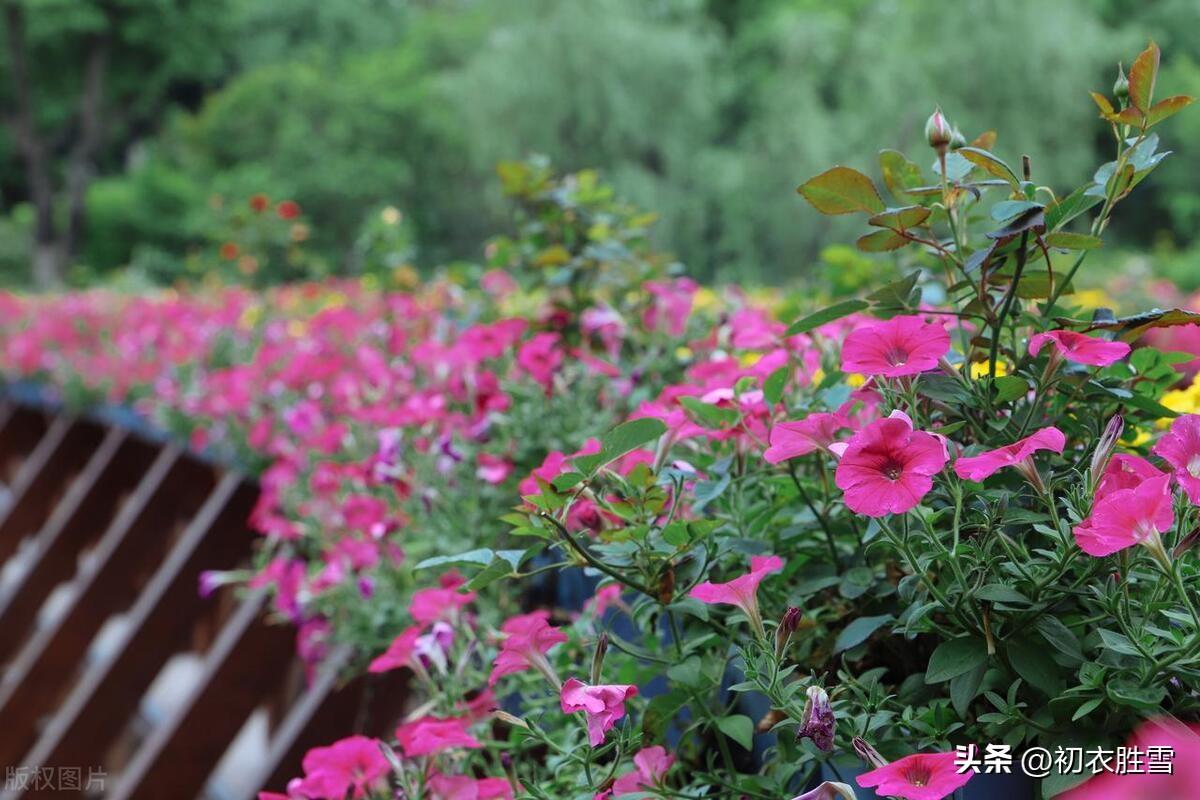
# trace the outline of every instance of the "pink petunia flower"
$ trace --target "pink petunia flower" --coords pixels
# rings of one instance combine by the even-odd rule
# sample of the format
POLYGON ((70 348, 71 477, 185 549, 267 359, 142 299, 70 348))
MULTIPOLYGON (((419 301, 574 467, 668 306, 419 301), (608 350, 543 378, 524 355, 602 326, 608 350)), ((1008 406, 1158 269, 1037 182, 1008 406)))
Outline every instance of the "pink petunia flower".
POLYGON ((1153 452, 1168 462, 1174 470, 1174 476, 1192 503, 1200 505, 1200 415, 1186 414, 1173 420, 1169 429, 1153 447, 1153 452))
POLYGON ((941 324, 928 324, 921 316, 898 316, 883 322, 854 329, 845 339, 842 350, 843 372, 890 377, 902 377, 934 369, 950 349, 950 335, 941 324))
POLYGON ((724 604, 733 605, 741 609, 761 636, 765 635, 757 600, 758 586, 767 575, 783 570, 785 561, 776 555, 751 557, 751 567, 750 572, 728 582, 717 584, 707 581, 696 586, 689 592, 689 596, 708 604, 724 604))
POLYGON ((943 469, 948 459, 945 442, 934 435, 913 429, 911 421, 903 414, 894 414, 867 425, 850 439, 835 471, 835 484, 843 490, 845 506, 856 513, 872 517, 905 512, 916 506, 933 487, 932 477, 943 469))
POLYGON ((1051 426, 1042 429, 1012 444, 970 457, 959 458, 954 465, 955 473, 964 480, 981 481, 1003 468, 1014 467, 1036 485, 1041 485, 1032 458, 1035 452, 1046 450, 1061 454, 1065 446, 1065 435, 1055 427, 1051 426))
POLYGON ((374 788, 376 783, 390 772, 390 767, 380 748, 378 740, 356 734, 327 746, 310 749, 305 755, 302 764, 305 776, 289 785, 289 794, 294 793, 301 797, 324 798, 363 798, 374 788))
POLYGON ((584 611, 590 613, 598 618, 602 617, 609 607, 623 607, 622 594, 622 586, 618 583, 611 583, 599 588, 591 599, 585 602, 584 611))
POLYGON ((439 753, 446 750, 457 748, 477 749, 484 746, 469 731, 471 720, 464 717, 440 718, 429 716, 399 726, 394 733, 405 756, 411 758, 439 753))
POLYGON ((676 760, 674 756, 668 754, 662 746, 653 746, 640 750, 634 757, 635 771, 623 775, 617 778, 612 787, 612 796, 618 796, 652 790, 661 783, 676 760))
POLYGON ((1057 356, 1076 363, 1092 366, 1107 366, 1126 357, 1131 349, 1128 344, 1121 342, 1111 342, 1068 330, 1056 330, 1036 334, 1029 339, 1029 354, 1036 357, 1047 343, 1053 345, 1057 356))
POLYGON ((547 623, 549 612, 543 610, 513 617, 502 624, 501 630, 506 636, 494 664, 488 683, 493 687, 502 676, 533 668, 539 670, 557 687, 559 682, 544 654, 557 644, 567 641, 567 635, 547 623))
POLYGON ((1064 800, 1162 800, 1200 797, 1200 725, 1184 725, 1169 718, 1147 721, 1139 727, 1129 742, 1130 752, 1148 753, 1153 748, 1167 748, 1159 752, 1170 752, 1169 770, 1151 773, 1148 766, 1144 773, 1117 774, 1112 772, 1103 772, 1077 788, 1063 795, 1064 800))
POLYGON ((907 800, 941 800, 963 786, 972 778, 974 773, 970 771, 960 774, 956 765, 956 754, 952 752, 939 753, 917 753, 858 776, 856 780, 861 787, 875 789, 877 794, 907 800))
POLYGON ((560 694, 560 705, 563 713, 575 713, 581 711, 585 713, 589 741, 592 747, 598 747, 604 743, 605 735, 625 714, 624 702, 638 693, 637 687, 632 685, 587 685, 572 677, 562 687, 560 694))
POLYGON ((771 429, 768 448, 764 453, 764 459, 769 463, 774 464, 793 458, 809 454, 819 449, 826 450, 835 442, 838 431, 851 427, 849 420, 841 412, 817 412, 799 420, 778 423, 771 429))
POLYGON ((428 780, 427 787, 430 794, 429 800, 512 800, 512 788, 508 781, 502 778, 488 778, 478 779, 467 776, 450 776, 435 774, 428 780))
POLYGON ((1115 491, 1134 488, 1147 479, 1161 477, 1165 474, 1144 458, 1129 454, 1115 454, 1109 461, 1097 485, 1094 495, 1094 503, 1098 503, 1111 493, 1115 491))
POLYGON ((1174 525, 1173 498, 1168 475, 1145 479, 1134 488, 1114 490, 1094 505, 1091 515, 1074 528, 1074 536, 1081 549, 1092 556, 1103 557, 1138 544, 1147 545, 1156 557, 1166 558, 1159 534, 1174 525))
POLYGON ((461 608, 474 601, 476 594, 472 592, 460 592, 455 588, 429 588, 420 590, 414 593, 410 602, 409 611, 414 620, 423 624, 430 624, 437 621, 454 617, 461 608))

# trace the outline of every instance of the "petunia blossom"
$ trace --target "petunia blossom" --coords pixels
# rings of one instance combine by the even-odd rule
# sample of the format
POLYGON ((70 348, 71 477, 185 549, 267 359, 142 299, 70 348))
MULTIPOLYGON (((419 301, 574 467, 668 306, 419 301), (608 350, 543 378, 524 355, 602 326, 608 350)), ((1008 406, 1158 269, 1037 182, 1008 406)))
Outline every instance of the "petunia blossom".
POLYGON ((476 596, 474 592, 460 592, 455 588, 428 588, 415 592, 410 601, 409 612, 414 620, 423 624, 430 624, 440 620, 453 618, 461 608, 472 602, 476 596))
POLYGON ((785 564, 784 560, 777 556, 752 556, 750 572, 725 583, 704 582, 696 586, 689 592, 689 596, 708 604, 724 604, 733 605, 741 609, 760 634, 764 635, 762 623, 757 601, 757 590, 759 585, 767 575, 782 570, 785 564))
POLYGON ((313 748, 306 753, 302 762, 304 777, 289 784, 289 794, 294 793, 301 797, 326 798, 363 798, 390 772, 390 767, 380 748, 378 740, 356 734, 325 747, 313 748))
POLYGON ((1057 356, 1075 363, 1092 366, 1107 366, 1126 357, 1132 348, 1124 342, 1112 342, 1069 330, 1054 330, 1036 334, 1029 339, 1029 355, 1037 356, 1046 344, 1052 345, 1057 356))
POLYGON ((1130 454, 1115 454, 1109 461, 1101 476, 1094 493, 1094 503, 1098 503, 1105 497, 1115 491, 1134 488, 1147 479, 1161 477, 1164 473, 1144 458, 1130 454))
POLYGON ((824 781, 813 789, 791 800, 858 800, 852 787, 844 783, 829 781, 824 781))
POLYGON ((803 419, 778 423, 772 427, 769 439, 769 447, 764 453, 764 459, 769 463, 775 464, 793 458, 809 454, 819 449, 826 450, 835 442, 838 431, 850 427, 850 421, 841 412, 817 412, 809 415, 803 419))
POLYGON ((943 469, 948 459, 945 442, 934 435, 913 429, 911 422, 905 415, 894 415, 870 423, 850 439, 842 455, 835 473, 835 484, 844 491, 844 502, 850 510, 866 516, 877 517, 906 512, 917 505, 932 488, 932 477, 943 469))
POLYGON ((889 320, 857 328, 846 337, 842 349, 842 372, 889 377, 902 377, 935 369, 950 349, 950 337, 943 325, 927 323, 921 316, 898 316, 889 320))
POLYGON ((856 778, 860 787, 875 789, 877 795, 912 800, 941 800, 966 784, 975 774, 971 771, 959 772, 954 751, 941 753, 917 753, 879 767, 856 778))
POLYGON ((427 785, 430 800, 512 800, 512 788, 508 781, 502 778, 485 778, 479 779, 468 776, 451 776, 436 774, 429 778, 427 785))
POLYGON ((567 635, 547 623, 549 612, 543 610, 513 617, 502 624, 501 631, 506 635, 500 650, 493 663, 493 668, 488 682, 491 687, 503 676, 533 668, 538 670, 557 686, 558 680, 544 654, 557 644, 567 641, 567 635))
POLYGON ((1173 469, 1174 476, 1192 503, 1200 506, 1200 415, 1187 414, 1176 418, 1172 422, 1169 429, 1154 446, 1153 452, 1168 462, 1173 469))
POLYGON ((581 711, 585 713, 589 741, 592 747, 599 747, 604 743, 605 735, 625 714, 625 702, 638 693, 637 687, 632 685, 587 685, 572 677, 564 683, 560 692, 560 705, 563 713, 575 713, 581 711))
POLYGON ((399 726, 394 733, 405 756, 412 758, 439 753, 454 748, 476 749, 484 746, 469 731, 471 720, 464 717, 439 718, 428 716, 399 726))
POLYGON ((676 759, 660 746, 654 746, 640 750, 634 757, 635 771, 618 777, 612 787, 612 795, 616 797, 626 794, 630 794, 653 790, 656 786, 660 785, 676 759))
POLYGON ((1174 526, 1173 496, 1170 485, 1170 476, 1163 475, 1159 477, 1146 479, 1133 488, 1114 490, 1094 505, 1090 516, 1074 528, 1075 539, 1082 550, 1092 556, 1103 557, 1138 544, 1147 545, 1156 557, 1165 558, 1160 533, 1174 526))
POLYGON ((975 456, 959 458, 954 465, 955 474, 966 480, 981 481, 1005 467, 1014 467, 1036 485, 1038 485, 1037 472, 1032 460, 1034 453, 1045 450, 1061 454, 1065 445, 1065 435, 1055 427, 1051 426, 1042 429, 1014 443, 995 449, 983 452, 975 456))
POLYGON ((1200 725, 1185 725, 1168 717, 1144 722, 1135 732, 1128 745, 1129 751, 1146 754, 1142 771, 1119 774, 1115 772, 1102 772, 1061 797, 1065 800, 1162 800, 1200 797, 1200 725), (1156 752, 1170 757, 1154 759, 1154 765, 1149 761, 1149 754, 1156 752))

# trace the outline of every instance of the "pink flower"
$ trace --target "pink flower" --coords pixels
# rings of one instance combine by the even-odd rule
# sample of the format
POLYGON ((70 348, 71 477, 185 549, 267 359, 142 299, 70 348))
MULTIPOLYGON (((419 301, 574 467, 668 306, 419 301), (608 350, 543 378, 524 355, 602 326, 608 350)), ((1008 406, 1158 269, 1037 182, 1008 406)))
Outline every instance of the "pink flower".
POLYGON ((1168 462, 1174 468, 1174 475, 1192 503, 1200 505, 1200 415, 1186 414, 1173 420, 1168 431, 1153 448, 1153 452, 1168 462))
POLYGON ((939 753, 916 753, 856 777, 860 787, 874 788, 879 795, 914 800, 941 800, 966 784, 974 774, 971 770, 960 775, 955 762, 957 755, 953 752, 939 753))
POLYGON ((849 509, 864 516, 879 517, 892 513, 903 513, 916 506, 933 487, 932 477, 943 469, 948 459, 945 443, 931 434, 913 430, 911 421, 903 414, 895 414, 871 423, 850 439, 835 471, 835 484, 844 491, 844 502, 849 509))
POLYGON ((1111 458, 1102 475, 1095 491, 1094 503, 1098 503, 1109 494, 1115 491, 1134 488, 1147 479, 1160 477, 1165 474, 1145 459, 1132 454, 1115 454, 1111 458))
POLYGON ((415 592, 410 602, 409 611, 415 621, 424 624, 430 624, 439 620, 451 618, 457 614, 458 610, 472 602, 477 595, 473 592, 460 592, 455 588, 429 588, 415 592))
POLYGON ((634 757, 635 771, 618 777, 611 788, 614 796, 652 790, 661 783, 676 759, 660 746, 653 746, 639 751, 634 757))
POLYGON ((538 669, 557 686, 557 678, 553 676, 553 671, 543 655, 555 645, 567 641, 567 635, 547 623, 549 611, 536 611, 528 614, 515 616, 502 624, 501 631, 507 635, 497 656, 489 680, 489 686, 494 686, 499 679, 505 675, 523 671, 532 668, 538 669))
POLYGON ((726 583, 717 584, 706 582, 697 585, 689 592, 689 596, 708 604, 726 604, 736 606, 742 610, 761 635, 765 635, 757 602, 757 592, 759 584, 768 575, 782 570, 785 564, 784 560, 777 556, 752 556, 750 572, 726 583))
POLYGON ((1004 467, 1015 467, 1026 475, 1036 470, 1032 463, 1032 455, 1038 451, 1047 450, 1061 454, 1065 445, 1065 436, 1057 427, 1050 426, 1039 430, 1027 437, 1007 446, 983 452, 975 456, 959 458, 953 467, 957 475, 965 480, 982 481, 1004 467))
POLYGON ((395 732, 396 738, 405 755, 410 758, 438 753, 452 748, 464 748, 475 749, 484 746, 467 731, 471 724, 468 718, 440 718, 429 716, 399 726, 395 732))
POLYGON ((512 800, 512 788, 506 779, 498 778, 488 778, 478 779, 467 776, 449 776, 437 774, 428 779, 427 787, 430 793, 429 800, 512 800))
POLYGON ((770 446, 764 453, 765 460, 772 464, 814 452, 818 449, 827 450, 836 439, 837 431, 851 427, 849 421, 841 412, 819 412, 811 414, 804 419, 779 423, 771 429, 769 441, 770 446))
POLYGON ((1103 557, 1137 544, 1146 544, 1156 555, 1162 552, 1160 533, 1171 528, 1174 523, 1173 499, 1168 475, 1143 480, 1137 487, 1112 491, 1094 505, 1091 515, 1074 528, 1074 535, 1081 549, 1092 556, 1103 557))
POLYGON ((364 797, 377 781, 389 773, 390 767, 380 748, 378 740, 359 735, 340 740, 329 746, 310 749, 301 762, 306 776, 289 787, 289 792, 312 798, 346 798, 348 791, 353 798, 364 797))
POLYGON ((940 359, 950 350, 950 336, 942 325, 926 323, 920 316, 898 316, 887 321, 854 329, 845 339, 842 350, 843 372, 890 377, 898 377, 915 374, 936 368, 940 359))
POLYGON ((507 458, 490 454, 482 451, 477 457, 477 465, 476 474, 478 478, 494 485, 500 484, 507 480, 513 469, 512 462, 507 458))
POLYGON ((1200 798, 1200 725, 1186 726, 1169 718, 1147 721, 1135 733, 1129 743, 1129 748, 1138 748, 1138 752, 1147 753, 1150 748, 1167 748, 1171 755, 1169 772, 1150 774, 1118 774, 1111 772, 1103 772, 1077 788, 1063 795, 1064 800, 1165 800, 1169 798, 1200 798))
POLYGON ((602 616, 608 608, 616 606, 620 607, 623 603, 621 598, 622 588, 619 583, 610 583, 598 589, 592 598, 585 603, 584 610, 598 617, 602 616))
POLYGON ((574 713, 580 711, 585 712, 589 741, 592 747, 598 747, 604 743, 605 735, 625 714, 624 702, 638 693, 637 687, 632 685, 587 685, 572 677, 562 687, 560 694, 560 705, 563 713, 574 713))
POLYGON ((540 333, 533 336, 520 347, 516 361, 523 371, 549 391, 552 383, 554 374, 563 362, 564 354, 560 346, 560 336, 555 333, 540 333))
POLYGON ((1029 344, 1029 354, 1037 356, 1046 343, 1052 344, 1059 356, 1075 363, 1093 366, 1107 366, 1127 356, 1131 349, 1128 344, 1121 342, 1111 342, 1068 330, 1056 330, 1032 335, 1029 344))

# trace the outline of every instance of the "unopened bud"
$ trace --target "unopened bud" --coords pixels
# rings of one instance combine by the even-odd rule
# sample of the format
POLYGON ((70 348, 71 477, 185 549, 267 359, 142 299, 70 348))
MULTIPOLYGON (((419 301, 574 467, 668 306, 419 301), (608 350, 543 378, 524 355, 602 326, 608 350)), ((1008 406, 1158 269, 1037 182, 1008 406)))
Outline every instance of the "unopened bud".
POLYGON ((1200 539, 1200 527, 1198 527, 1182 538, 1173 550, 1173 555, 1176 559, 1180 557, 1189 550, 1193 548, 1200 539))
POLYGON ((507 712, 500 709, 493 711, 494 716, 497 720, 514 727, 528 729, 529 727, 526 721, 507 712))
POLYGON ((956 125, 952 127, 951 137, 949 145, 951 150, 955 150, 967 146, 967 140, 956 125))
POLYGON ((925 134, 928 144, 936 150, 943 150, 951 143, 953 131, 951 126, 938 106, 928 119, 925 128, 925 134))
POLYGON ((813 789, 793 799, 796 800, 856 800, 856 795, 853 789, 847 784, 839 782, 825 781, 813 789))
POLYGON ((1113 86, 1113 94, 1118 101, 1125 101, 1129 96, 1129 82, 1122 65, 1118 64, 1118 76, 1113 86))
POLYGON ((605 655, 609 645, 609 639, 607 633, 601 633, 597 641, 592 661, 591 676, 591 684, 596 685, 601 684, 602 668, 605 655))
POLYGON ((1090 465, 1090 474, 1091 488, 1093 492, 1100 481, 1118 442, 1124 430, 1124 419, 1120 413, 1114 415, 1109 420, 1093 454, 1090 465))
POLYGON ((782 660, 791 638, 799 626, 802 614, 799 608, 793 606, 787 609, 777 627, 775 634, 775 656, 777 661, 782 660))
POLYGON ((860 737, 854 737, 852 741, 852 745, 857 755, 874 768, 886 767, 888 763, 877 750, 864 739, 860 737))

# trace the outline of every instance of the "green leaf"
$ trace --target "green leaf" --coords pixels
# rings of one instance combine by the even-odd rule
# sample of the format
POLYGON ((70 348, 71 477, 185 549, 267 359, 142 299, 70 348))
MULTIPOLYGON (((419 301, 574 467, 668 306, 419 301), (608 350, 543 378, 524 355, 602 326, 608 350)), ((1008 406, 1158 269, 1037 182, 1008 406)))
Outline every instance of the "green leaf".
POLYGON ((883 211, 885 206, 870 178, 858 171, 844 166, 836 166, 804 182, 797 190, 810 204, 820 212, 828 215, 838 215, 862 211, 873 214, 883 211))
POLYGON ((909 239, 890 229, 885 229, 861 236, 856 243, 858 249, 864 252, 884 252, 896 250, 910 243, 909 239))
POLYGON ((1148 111, 1151 106, 1160 60, 1160 50, 1152 40, 1146 49, 1135 59, 1128 75, 1129 87, 1129 98, 1132 105, 1143 112, 1148 111))
POLYGON ((1098 632, 1100 636, 1104 647, 1109 650, 1119 654, 1141 656, 1140 652, 1134 644, 1124 635, 1120 633, 1106 629, 1100 628, 1098 632))
POLYGON ((695 397, 686 396, 680 398, 680 404, 689 411, 703 424, 708 428, 719 429, 736 423, 739 414, 735 409, 718 407, 717 405, 706 403, 695 397))
POLYGON ((1045 214, 1045 222, 1047 230, 1056 230, 1101 202, 1103 198, 1087 194, 1087 187, 1081 187, 1047 208, 1045 214))
POLYGON ((981 663, 973 668, 952 678, 949 687, 952 704, 960 716, 965 716, 972 702, 978 694, 987 671, 987 663, 981 663))
POLYGON ((415 565, 414 570, 428 569, 435 567, 458 566, 486 566, 492 562, 496 554, 492 549, 479 549, 459 554, 433 557, 425 559, 415 565))
POLYGON ((1104 243, 1099 237, 1083 234, 1059 231, 1051 233, 1045 237, 1046 246, 1072 250, 1089 250, 1101 247, 1104 243))
POLYGON ((892 310, 906 310, 920 299, 917 284, 921 274, 919 270, 911 273, 903 278, 888 284, 868 295, 866 299, 882 308, 892 310))
POLYGON ((867 220, 869 225, 900 231, 919 226, 930 216, 931 210, 923 206, 912 205, 900 208, 890 208, 879 214, 874 215, 867 220))
POLYGON ((720 731, 747 750, 751 750, 753 746, 753 733, 754 725, 752 720, 744 715, 737 714, 720 718, 717 722, 717 726, 720 731))
POLYGON ((763 396, 769 406, 774 406, 781 400, 791 373, 791 369, 788 365, 774 370, 763 382, 763 396))
POLYGON ((601 450, 597 454, 578 457, 574 462, 579 469, 586 473, 592 474, 603 466, 640 447, 659 438, 666 432, 667 427, 661 420, 652 418, 640 418, 622 423, 601 436, 601 450))
POLYGON ((847 625, 838 636, 835 646, 835 652, 843 651, 854 647, 864 642, 876 631, 883 626, 893 621, 894 617, 890 614, 858 618, 847 625))
POLYGON ((982 600, 1000 603, 1028 605, 1032 602, 1028 597, 1009 586, 1001 584, 991 584, 981 587, 976 593, 976 597, 982 600))
POLYGON ((1183 95, 1177 95, 1163 100, 1153 105, 1146 114, 1148 127, 1157 124, 1179 112, 1194 101, 1194 97, 1183 95))
POLYGON ((1077 637, 1063 622, 1056 617, 1049 615, 1042 615, 1036 621, 1034 626, 1041 636, 1051 645, 1060 652, 1072 658, 1082 661, 1084 657, 1077 637))
POLYGON ((996 203, 991 210, 991 217, 998 222, 1006 221, 1031 210, 1043 208, 1041 204, 1035 203, 1030 201, 1008 200, 996 203))
POLYGON ((681 662, 673 665, 667 669, 666 674, 669 679, 685 686, 697 689, 706 683, 702 671, 702 663, 699 656, 692 656, 681 662))
POLYGON ((1135 341, 1147 331, 1154 328, 1170 327, 1200 323, 1200 313, 1177 308, 1166 310, 1156 309, 1140 314, 1115 319, 1087 322, 1068 320, 1068 324, 1086 325, 1082 331, 1106 330, 1116 332, 1120 338, 1128 342, 1135 341))
POLYGON ((998 402, 1009 402, 1025 395, 1030 388, 1027 379, 1014 375, 1005 375, 995 379, 994 383, 998 402))
POLYGON ((1154 686, 1144 687, 1132 681, 1125 681, 1117 680, 1110 684, 1106 688, 1108 696, 1112 701, 1121 705, 1129 706, 1148 711, 1159 711, 1167 693, 1163 686, 1154 686))
POLYGON ((980 167, 989 173, 1010 183, 1014 189, 1019 189, 1020 181, 1014 171, 1002 160, 993 154, 985 150, 973 147, 962 147, 955 151, 975 165, 980 167))
POLYGON ((1104 697, 1098 697, 1088 700, 1077 708, 1070 721, 1074 722, 1086 716, 1103 703, 1105 699, 1104 697))
POLYGON ((1020 640, 1011 640, 1006 644, 1009 660, 1017 674, 1033 686, 1041 690, 1051 697, 1055 697, 1062 692, 1062 683, 1059 675, 1060 669, 1043 647, 1038 647, 1020 640))
POLYGON ((869 304, 863 300, 852 299, 843 301, 813 313, 793 323, 787 330, 785 335, 789 337, 808 332, 826 324, 867 308, 869 304))
POLYGON ((983 641, 972 637, 943 641, 934 651, 929 661, 925 676, 926 683, 931 684, 943 682, 974 669, 987 661, 988 657, 986 645, 983 641))
POLYGON ((688 703, 690 699, 690 693, 681 689, 674 689, 651 698, 642 716, 643 735, 649 740, 659 740, 663 732, 669 724, 688 703))
POLYGON ((551 485, 559 492, 564 492, 569 490, 581 482, 585 477, 582 473, 576 472, 568 472, 558 476, 551 481, 551 485))
POLYGON ((923 181, 922 174, 919 166, 909 160, 902 154, 894 150, 883 150, 879 157, 881 172, 884 183, 893 196, 902 201, 908 195, 908 191, 922 185, 923 181))

